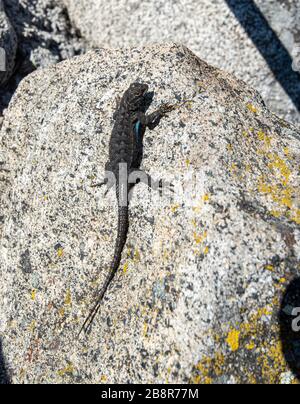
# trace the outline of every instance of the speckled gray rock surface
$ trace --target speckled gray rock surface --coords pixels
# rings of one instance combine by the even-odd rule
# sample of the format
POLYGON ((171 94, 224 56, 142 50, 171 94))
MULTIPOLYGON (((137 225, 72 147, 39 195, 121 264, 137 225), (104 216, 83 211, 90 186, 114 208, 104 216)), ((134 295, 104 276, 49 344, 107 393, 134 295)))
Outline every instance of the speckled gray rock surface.
POLYGON ((45 67, 74 56, 81 51, 82 44, 70 23, 67 11, 60 0, 4 0, 5 9, 18 36, 20 50, 22 54, 22 58, 28 58, 35 68, 40 67, 45 67))
POLYGON ((6 107, 20 80, 25 76, 37 68, 42 68, 72 57, 78 54, 83 53, 85 49, 85 45, 78 32, 71 25, 66 8, 60 0, 4 0, 5 11, 16 33, 18 41, 18 47, 17 70, 15 76, 6 88, 0 92, 0 112, 6 107))
POLYGON ((7 369, 14 383, 193 382, 197 383, 292 382, 293 378, 286 365, 281 352, 277 319, 281 296, 291 279, 299 274, 300 239, 299 224, 299 151, 300 133, 268 111, 257 93, 229 75, 209 66, 184 47, 172 45, 123 50, 99 50, 33 73, 22 82, 6 113, 1 132, 1 159, 0 332, 7 369), (163 102, 177 103, 190 100, 163 119, 154 131, 146 133, 143 168, 154 177, 173 181, 176 190, 173 202, 148 191, 142 183, 136 187, 131 206, 129 235, 120 270, 107 295, 89 336, 77 338, 77 334, 92 304, 93 296, 107 274, 116 234, 116 207, 113 192, 104 197, 104 190, 90 187, 103 177, 116 100, 135 78, 147 82, 155 93, 151 111, 163 102), (188 188, 180 192, 185 182, 188 188))
POLYGON ((2 0, 0 0, 0 62, 0 86, 4 84, 13 72, 14 66, 17 47, 17 40, 15 32, 5 12, 2 0))
MULTIPOLYGON (((192 49, 199 57, 211 64, 234 74, 260 91, 264 99, 273 111, 289 120, 300 124, 300 115, 292 102, 273 75, 266 62, 224 0, 182 0, 178 1, 150 0, 143 2, 132 0, 64 0, 73 23, 80 29, 84 37, 96 46, 109 46, 113 47, 132 46, 140 46, 147 43, 170 41, 180 42, 192 49)), ((300 9, 298 0, 258 0, 254 2, 259 8, 272 28, 291 55, 300 43, 300 9)), ((253 34, 259 43, 264 43, 269 36, 269 51, 273 48, 272 62, 278 64, 277 58, 279 51, 271 40, 270 33, 266 33, 256 14, 251 11, 253 2, 244 0, 230 0, 243 18, 248 14, 248 25, 252 21, 253 34)), ((288 73, 285 78, 285 83, 294 94, 300 93, 299 79, 297 85, 291 85, 288 73)), ((281 67, 286 70, 286 65, 281 67)))

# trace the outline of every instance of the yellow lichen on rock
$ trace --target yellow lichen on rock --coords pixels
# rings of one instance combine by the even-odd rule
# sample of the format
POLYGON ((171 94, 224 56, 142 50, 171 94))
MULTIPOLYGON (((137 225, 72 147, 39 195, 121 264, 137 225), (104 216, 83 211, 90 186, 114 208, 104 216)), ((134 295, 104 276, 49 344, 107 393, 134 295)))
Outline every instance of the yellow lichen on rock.
POLYGON ((236 330, 231 330, 229 333, 226 341, 230 348, 233 352, 237 351, 239 349, 239 345, 240 331, 236 330))
POLYGON ((61 377, 66 376, 64 375, 69 375, 73 374, 74 370, 74 367, 72 363, 69 364, 64 368, 58 371, 57 370, 57 374, 61 377))
POLYGON ((247 109, 251 112, 255 114, 259 113, 258 112, 258 110, 253 104, 249 103, 247 105, 247 109))
POLYGON ((298 224, 300 220, 299 211, 299 187, 294 186, 291 184, 292 170, 288 162, 275 153, 268 153, 264 156, 268 159, 268 167, 270 171, 270 175, 267 177, 266 175, 259 177, 257 188, 258 192, 265 195, 270 198, 272 202, 277 205, 269 211, 271 215, 277 218, 284 216, 298 224))
POLYGON ((129 264, 130 263, 126 262, 123 267, 123 273, 126 274, 128 272, 129 264))
MULTIPOLYGON (((219 351, 211 357, 205 357, 200 360, 194 368, 191 379, 192 383, 199 384, 207 384, 211 383, 219 377, 232 378, 238 383, 244 383, 257 384, 264 380, 265 383, 276 384, 280 383, 282 377, 288 370, 288 366, 285 361, 279 337, 279 332, 278 327, 274 323, 270 328, 270 338, 265 339, 265 326, 267 318, 271 318, 279 302, 275 298, 271 305, 261 308, 249 317, 248 321, 231 328, 226 334, 212 334, 215 344, 222 346, 224 340, 230 349, 225 355, 219 351), (251 355, 256 364, 255 367, 255 373, 245 362, 243 373, 230 374, 228 370, 233 367, 235 362, 245 355, 251 355)), ((292 378, 292 383, 297 383, 296 379, 292 378)))
POLYGON ((205 231, 201 234, 196 234, 198 233, 194 232, 193 236, 196 243, 198 245, 204 242, 204 241, 207 237, 207 232, 205 231))
POLYGON ((210 247, 206 246, 203 252, 205 256, 206 255, 209 253, 209 248, 210 247))
POLYGON ((259 140, 264 143, 265 147, 268 149, 271 145, 272 138, 273 137, 269 136, 261 130, 259 130, 257 134, 259 140))
POLYGON ((71 292, 72 291, 68 290, 65 298, 65 302, 64 302, 66 306, 71 306, 72 304, 72 299, 71 292))
POLYGON ((64 249, 61 247, 60 246, 57 250, 57 254, 59 258, 63 257, 64 253, 64 249))
POLYGON ((31 292, 31 300, 35 301, 36 297, 36 291, 34 288, 31 292))
POLYGON ((267 344, 264 347, 266 352, 258 358, 258 363, 261 367, 263 380, 264 380, 270 384, 277 384, 279 376, 286 371, 287 366, 284 357, 282 353, 282 347, 280 341, 272 341, 271 345, 267 344))

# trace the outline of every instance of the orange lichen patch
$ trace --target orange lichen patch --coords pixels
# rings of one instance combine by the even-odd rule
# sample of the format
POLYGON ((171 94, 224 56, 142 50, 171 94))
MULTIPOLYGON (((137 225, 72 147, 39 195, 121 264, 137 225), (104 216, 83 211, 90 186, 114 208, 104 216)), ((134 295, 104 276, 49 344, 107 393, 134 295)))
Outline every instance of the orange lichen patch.
POLYGON ((226 341, 230 348, 233 352, 237 351, 239 349, 239 345, 240 331, 236 330, 231 330, 228 334, 227 339, 226 341))
POLYGON ((64 368, 58 371, 57 370, 57 374, 61 377, 65 376, 66 375, 72 375, 74 372, 74 367, 72 363, 69 364, 64 368))
POLYGON ((258 113, 258 109, 253 105, 254 104, 248 103, 246 106, 249 111, 256 114, 258 113))

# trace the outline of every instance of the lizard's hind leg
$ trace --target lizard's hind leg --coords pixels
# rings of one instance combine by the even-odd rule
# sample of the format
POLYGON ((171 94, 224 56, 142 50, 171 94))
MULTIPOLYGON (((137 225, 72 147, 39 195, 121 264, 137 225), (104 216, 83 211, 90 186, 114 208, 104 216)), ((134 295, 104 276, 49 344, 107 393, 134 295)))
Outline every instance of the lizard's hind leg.
POLYGON ((116 181, 114 176, 110 177, 105 177, 103 181, 101 183, 93 184, 90 186, 93 188, 107 186, 107 188, 104 194, 105 198, 110 189, 114 188, 116 185, 116 181))

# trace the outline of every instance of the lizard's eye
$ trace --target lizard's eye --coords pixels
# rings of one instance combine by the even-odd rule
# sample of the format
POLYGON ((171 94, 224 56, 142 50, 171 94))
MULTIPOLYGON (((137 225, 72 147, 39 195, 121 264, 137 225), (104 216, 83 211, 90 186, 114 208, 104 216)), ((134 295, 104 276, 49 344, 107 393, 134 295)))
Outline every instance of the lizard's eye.
POLYGON ((141 101, 143 98, 143 94, 139 94, 141 93, 137 94, 136 94, 134 98, 134 102, 136 103, 141 101))

